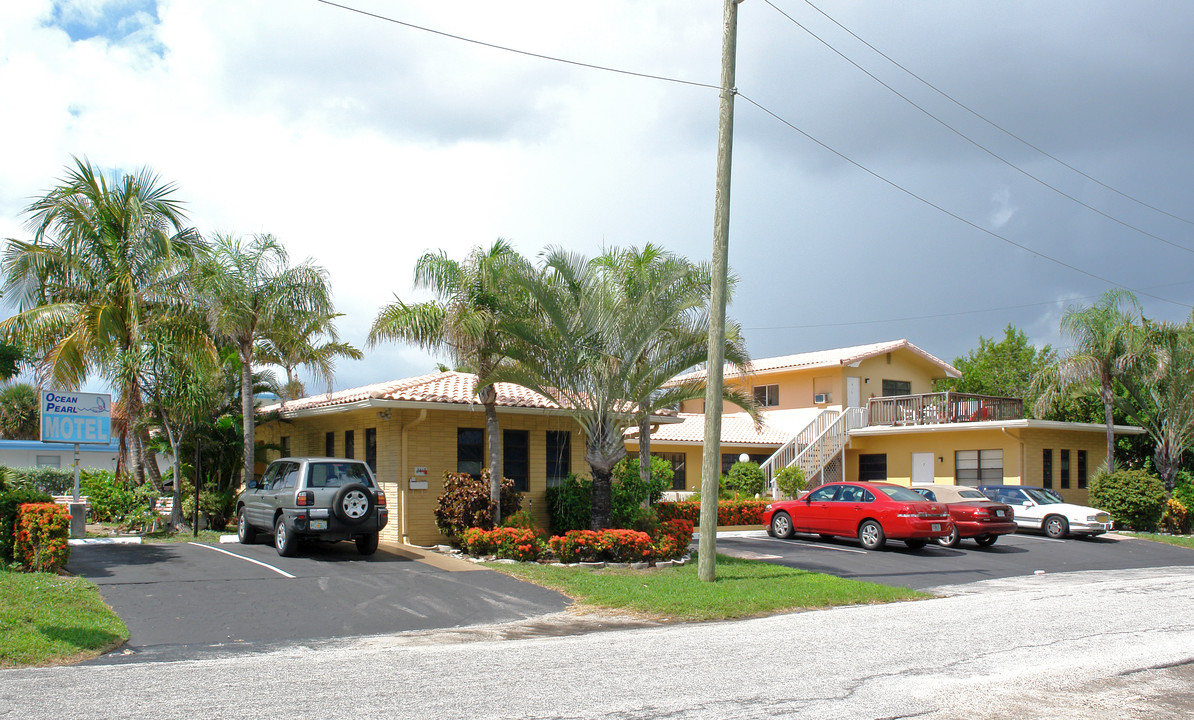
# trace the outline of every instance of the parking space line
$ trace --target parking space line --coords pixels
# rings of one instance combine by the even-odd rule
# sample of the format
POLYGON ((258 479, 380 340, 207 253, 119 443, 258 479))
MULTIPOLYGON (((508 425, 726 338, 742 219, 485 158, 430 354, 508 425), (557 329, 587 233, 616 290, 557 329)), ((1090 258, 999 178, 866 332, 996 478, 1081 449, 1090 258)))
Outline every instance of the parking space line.
POLYGON ((286 572, 272 565, 225 550, 217 547, 200 543, 190 542, 188 544, 198 547, 205 548, 237 558, 241 559, 260 566, 264 567, 288 578, 296 578, 296 576, 286 572))
POLYGON ((1060 539, 1056 539, 1029 535, 1017 535, 1017 539, 1026 539, 1050 542, 1059 543, 1064 543, 1065 541, 1060 539))
MULTIPOLYGON (((807 547, 817 549, 831 550, 859 554, 867 554, 868 551, 851 548, 825 545, 809 542, 799 542, 800 547, 807 547)), ((787 541, 776 538, 765 537, 758 539, 773 542, 783 543, 791 545, 797 543, 790 543, 787 541)))

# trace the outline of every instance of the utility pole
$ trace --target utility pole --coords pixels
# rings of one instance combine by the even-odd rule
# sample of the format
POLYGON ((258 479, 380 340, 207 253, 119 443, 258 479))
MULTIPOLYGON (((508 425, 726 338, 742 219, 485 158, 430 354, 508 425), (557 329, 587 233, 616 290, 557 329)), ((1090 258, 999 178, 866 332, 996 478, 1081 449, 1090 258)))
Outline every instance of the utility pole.
POLYGON ((711 582, 716 579, 715 561, 720 469, 720 448, 728 261, 729 215, 735 84, 737 21, 737 7, 743 0, 724 0, 723 23, 722 67, 720 89, 719 126, 716 178, 712 281, 709 328, 704 444, 703 448, 698 576, 701 581, 711 582))

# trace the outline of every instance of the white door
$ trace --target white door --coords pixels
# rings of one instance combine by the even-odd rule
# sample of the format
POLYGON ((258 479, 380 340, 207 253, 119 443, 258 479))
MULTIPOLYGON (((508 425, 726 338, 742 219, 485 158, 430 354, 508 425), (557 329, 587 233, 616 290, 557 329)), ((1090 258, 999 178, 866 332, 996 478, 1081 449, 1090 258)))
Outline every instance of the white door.
POLYGON ((857 377, 848 377, 846 378, 847 402, 847 407, 861 407, 860 388, 860 379, 857 377))
POLYGON ((913 485, 934 484, 934 453, 912 453, 912 476, 911 481, 913 485))

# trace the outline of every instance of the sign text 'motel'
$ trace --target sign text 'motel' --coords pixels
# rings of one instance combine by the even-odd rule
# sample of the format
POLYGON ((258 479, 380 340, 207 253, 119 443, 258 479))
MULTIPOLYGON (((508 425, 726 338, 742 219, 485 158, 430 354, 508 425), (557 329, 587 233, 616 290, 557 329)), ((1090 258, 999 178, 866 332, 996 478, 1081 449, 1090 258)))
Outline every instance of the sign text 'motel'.
POLYGON ((54 390, 44 390, 41 394, 40 416, 41 440, 45 442, 54 442, 92 444, 110 444, 110 395, 105 394, 65 392, 54 390))

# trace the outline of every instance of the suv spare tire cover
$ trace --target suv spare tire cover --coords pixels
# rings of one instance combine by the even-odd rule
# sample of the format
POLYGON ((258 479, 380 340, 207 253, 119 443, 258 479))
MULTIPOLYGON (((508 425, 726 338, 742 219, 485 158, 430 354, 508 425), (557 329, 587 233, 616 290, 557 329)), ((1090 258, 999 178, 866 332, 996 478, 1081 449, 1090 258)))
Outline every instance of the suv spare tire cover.
POLYGON ((374 496, 367 487, 359 483, 353 483, 344 486, 335 494, 331 509, 335 516, 344 523, 350 525, 362 524, 373 512, 375 503, 374 496), (364 512, 360 512, 362 496, 364 512))

